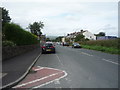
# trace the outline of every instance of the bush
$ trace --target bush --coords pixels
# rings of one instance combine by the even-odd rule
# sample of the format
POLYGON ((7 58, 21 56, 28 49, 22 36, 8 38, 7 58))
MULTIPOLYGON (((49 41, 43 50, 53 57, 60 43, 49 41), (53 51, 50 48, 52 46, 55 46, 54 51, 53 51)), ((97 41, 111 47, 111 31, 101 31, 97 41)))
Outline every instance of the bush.
POLYGON ((15 45, 29 45, 38 43, 37 36, 34 35, 27 31, 26 31, 19 26, 19 25, 12 23, 11 24, 7 24, 4 26, 5 34, 5 38, 10 41, 14 41, 13 42, 17 44, 15 45))
POLYGON ((8 46, 13 47, 17 45, 11 41, 3 41, 2 44, 3 47, 7 47, 8 46))

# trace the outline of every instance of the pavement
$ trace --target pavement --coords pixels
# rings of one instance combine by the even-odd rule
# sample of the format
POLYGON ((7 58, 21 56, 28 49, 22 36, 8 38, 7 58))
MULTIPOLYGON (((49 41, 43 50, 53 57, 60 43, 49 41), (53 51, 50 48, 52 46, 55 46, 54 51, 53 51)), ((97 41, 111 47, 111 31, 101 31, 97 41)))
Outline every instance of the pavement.
POLYGON ((15 57, 8 60, 3 61, 2 64, 2 77, 0 79, 2 79, 2 88, 9 88, 13 86, 23 79, 28 73, 29 71, 35 63, 40 56, 41 54, 41 50, 42 49, 39 48, 35 49, 26 53, 20 55, 15 57))

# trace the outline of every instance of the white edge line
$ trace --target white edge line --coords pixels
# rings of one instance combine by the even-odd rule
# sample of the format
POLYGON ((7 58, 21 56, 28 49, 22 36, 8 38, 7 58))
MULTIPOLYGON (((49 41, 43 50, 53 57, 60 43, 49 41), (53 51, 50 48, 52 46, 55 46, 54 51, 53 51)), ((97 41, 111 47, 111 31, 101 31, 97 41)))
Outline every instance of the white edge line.
POLYGON ((63 73, 64 71, 61 72, 52 74, 42 78, 38 79, 25 83, 24 83, 20 85, 18 85, 12 88, 17 88, 30 84, 37 82, 50 77, 53 76, 54 76, 60 73, 63 73))
POLYGON ((46 85, 51 83, 57 80, 59 80, 67 76, 68 74, 64 71, 62 71, 66 74, 65 75, 61 77, 51 81, 45 83, 38 86, 33 87, 32 89, 39 88, 46 85))

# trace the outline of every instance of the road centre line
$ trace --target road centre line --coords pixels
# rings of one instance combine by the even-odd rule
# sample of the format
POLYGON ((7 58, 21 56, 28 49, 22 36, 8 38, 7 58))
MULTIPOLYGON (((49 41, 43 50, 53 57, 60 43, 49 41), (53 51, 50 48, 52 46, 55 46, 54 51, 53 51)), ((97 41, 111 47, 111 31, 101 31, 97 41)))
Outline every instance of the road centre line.
POLYGON ((55 54, 58 60, 62 66, 64 66, 61 61, 58 55, 56 54, 55 54))
POLYGON ((92 55, 87 53, 81 52, 79 53, 81 53, 88 56, 94 56, 92 55))

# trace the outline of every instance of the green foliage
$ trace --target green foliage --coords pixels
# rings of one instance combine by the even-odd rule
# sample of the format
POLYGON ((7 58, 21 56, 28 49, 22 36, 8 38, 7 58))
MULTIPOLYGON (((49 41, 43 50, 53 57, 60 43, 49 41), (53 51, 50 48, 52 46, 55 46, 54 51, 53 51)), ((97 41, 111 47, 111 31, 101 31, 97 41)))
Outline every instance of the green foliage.
POLYGON ((30 29, 31 33, 32 33, 36 35, 41 35, 42 34, 41 30, 44 26, 43 22, 39 21, 41 22, 34 22, 33 24, 29 24, 28 28, 30 29))
POLYGON ((97 36, 105 36, 106 35, 105 32, 98 32, 100 33, 95 35, 97 36))
POLYGON ((50 41, 50 38, 46 38, 46 41, 50 41))
POLYGON ((57 42, 61 42, 63 37, 64 36, 60 36, 56 38, 55 41, 57 42))
POLYGON ((116 48, 110 47, 97 46, 84 45, 82 45, 83 48, 92 49, 92 50, 96 50, 109 53, 114 54, 120 54, 120 50, 116 48))
POLYGON ((8 10, 7 10, 3 7, 1 8, 0 6, 0 13, 2 20, 2 39, 5 40, 5 37, 4 32, 5 32, 3 28, 4 28, 5 24, 10 22, 11 18, 10 18, 8 10))
POLYGON ((95 46, 99 46, 108 47, 112 47, 117 49, 120 45, 119 40, 120 42, 120 39, 114 39, 112 40, 95 40, 84 42, 80 42, 81 44, 88 45, 93 46, 91 45, 95 46))
POLYGON ((16 44, 19 45, 27 45, 34 44, 38 43, 37 36, 34 35, 29 32, 26 31, 22 29, 19 25, 12 23, 10 24, 6 24, 4 27, 5 32, 5 36, 7 40, 12 41, 16 44))
POLYGON ((7 46, 13 47, 17 45, 11 41, 3 41, 2 44, 3 47, 9 47, 7 46))
POLYGON ((11 18, 10 18, 8 10, 7 10, 4 8, 2 8, 2 24, 4 25, 6 23, 10 22, 11 18))
POLYGON ((84 41, 85 39, 84 38, 85 36, 81 34, 80 34, 76 36, 75 41, 75 42, 80 41, 84 41))

